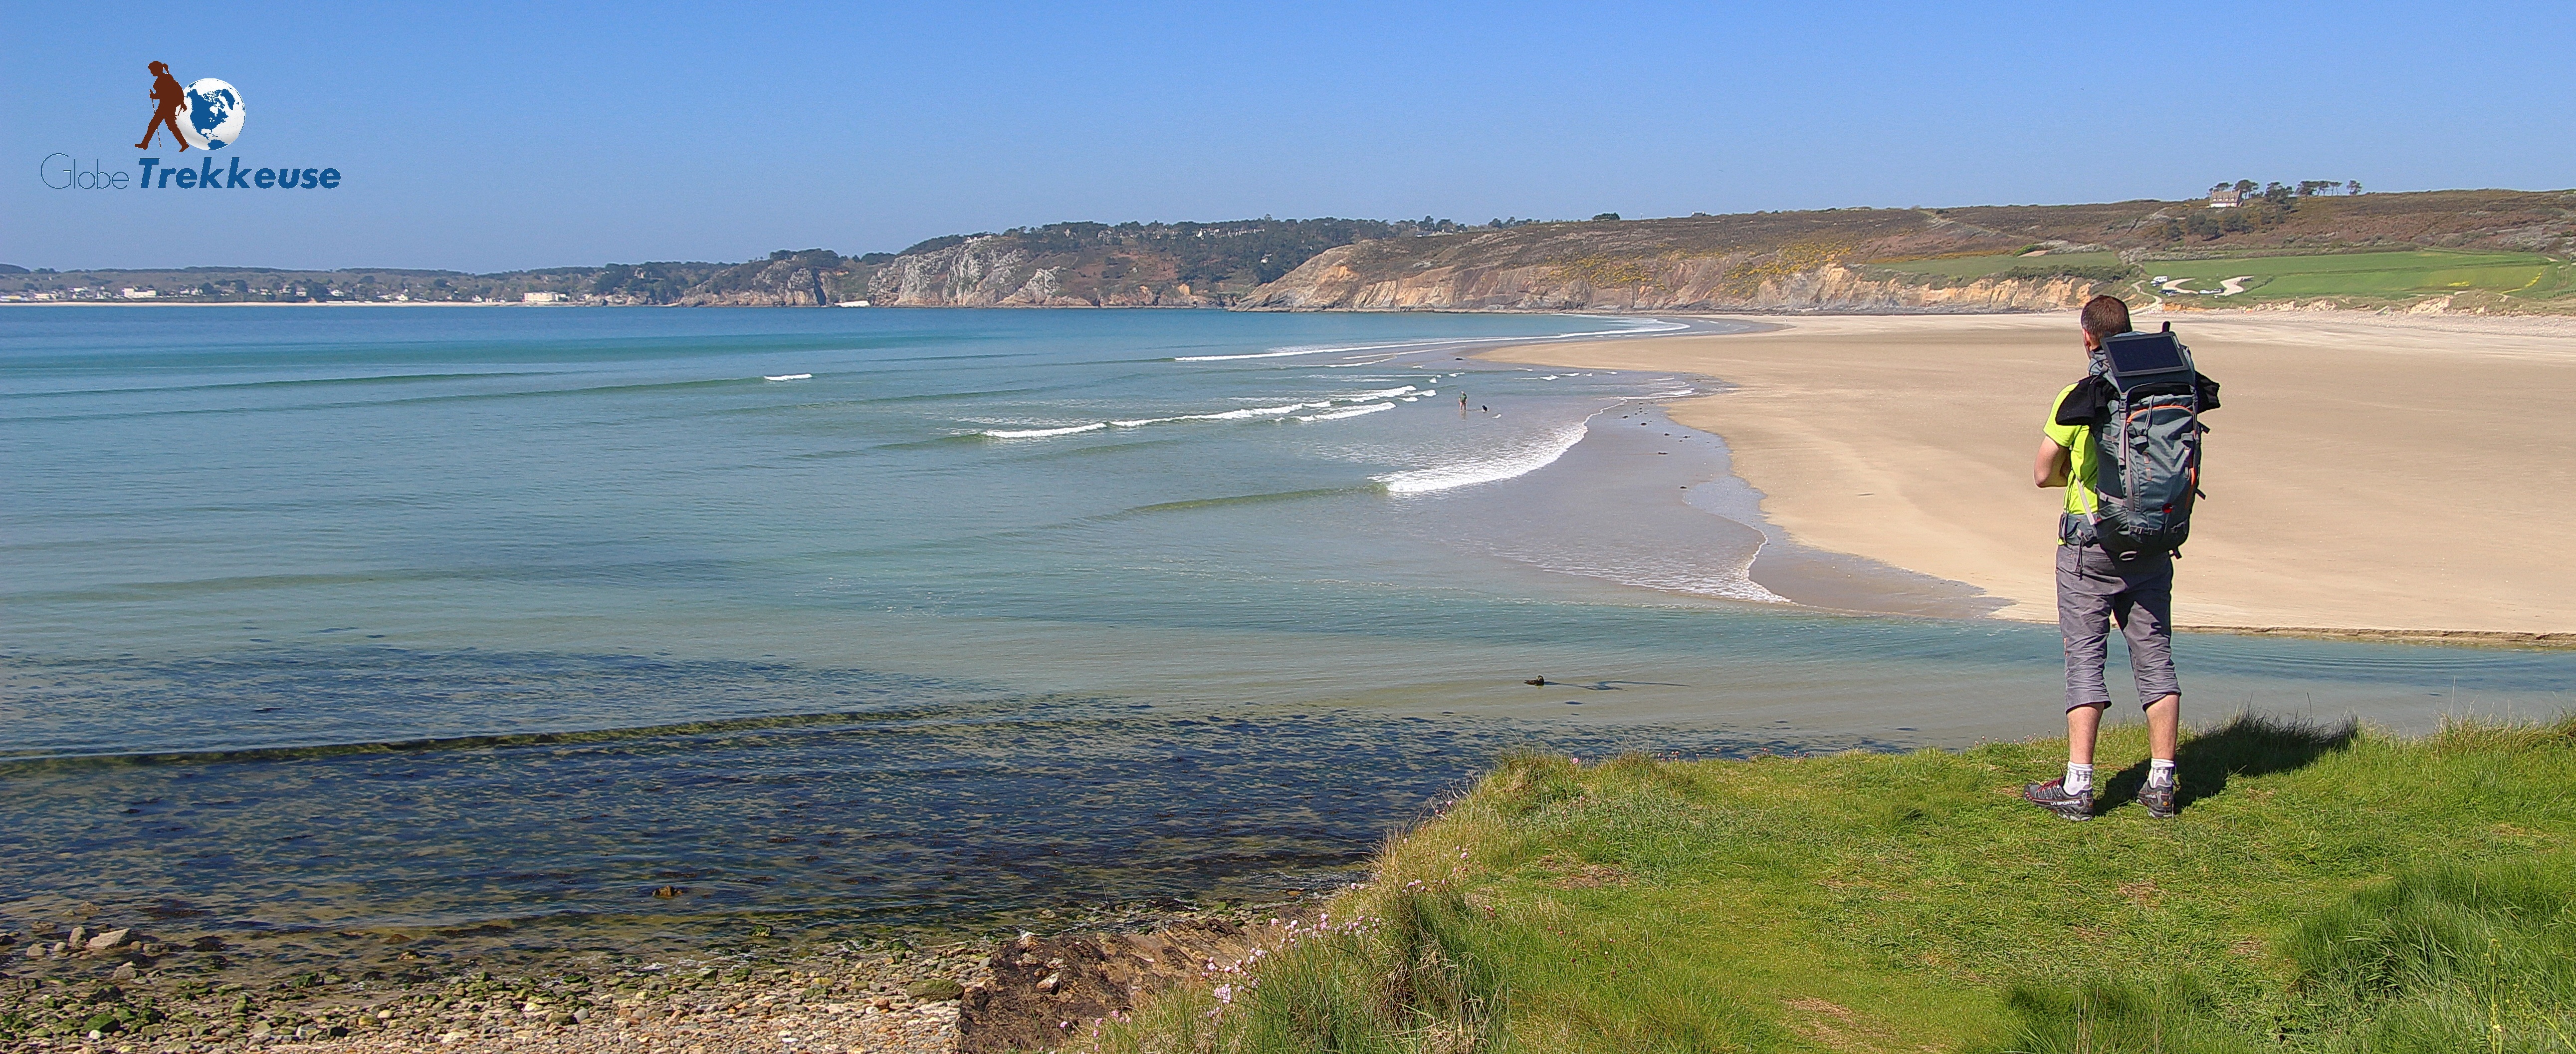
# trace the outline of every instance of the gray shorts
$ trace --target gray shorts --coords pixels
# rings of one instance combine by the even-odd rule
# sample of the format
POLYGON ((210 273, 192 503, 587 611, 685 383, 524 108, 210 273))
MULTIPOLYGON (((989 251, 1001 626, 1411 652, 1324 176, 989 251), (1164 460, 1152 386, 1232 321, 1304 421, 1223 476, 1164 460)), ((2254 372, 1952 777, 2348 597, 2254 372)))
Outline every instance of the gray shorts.
POLYGON ((2141 706, 2179 690, 2170 644, 2170 608, 2173 567, 2170 555, 2141 556, 2125 561, 2115 560, 2098 545, 2059 545, 2056 560, 2057 599, 2064 647, 2067 709, 2110 704, 2104 673, 2109 626, 2116 623, 2125 637, 2141 706))

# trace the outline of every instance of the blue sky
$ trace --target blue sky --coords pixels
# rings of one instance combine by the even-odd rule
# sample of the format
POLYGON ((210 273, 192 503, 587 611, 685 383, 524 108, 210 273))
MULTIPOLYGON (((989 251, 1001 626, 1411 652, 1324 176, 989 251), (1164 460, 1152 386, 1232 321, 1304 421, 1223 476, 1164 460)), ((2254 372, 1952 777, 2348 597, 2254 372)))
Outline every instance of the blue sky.
POLYGON ((1964 5, 1725 4, 979 5, 348 4, 315 6, 44 2, 7 5, 0 58, 12 114, 0 127, 0 262, 65 267, 216 265, 512 268, 660 259, 740 260, 778 248, 890 251, 929 236, 1057 221, 1279 217, 1631 217, 1818 207, 2049 203, 2189 196, 2219 179, 2359 179, 2373 190, 2576 185, 2576 4, 1964 5), (246 164, 340 167, 347 185, 324 193, 47 190, 35 171, 56 150, 133 172, 153 60, 236 84, 251 109, 236 155, 246 164))

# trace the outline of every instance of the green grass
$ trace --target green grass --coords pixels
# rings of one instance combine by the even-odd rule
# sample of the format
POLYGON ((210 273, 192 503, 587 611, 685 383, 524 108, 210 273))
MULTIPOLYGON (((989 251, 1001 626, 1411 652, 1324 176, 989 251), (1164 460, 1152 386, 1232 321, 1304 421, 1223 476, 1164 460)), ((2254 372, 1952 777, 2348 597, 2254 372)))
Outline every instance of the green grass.
POLYGON ((2063 741, 1989 745, 1966 751, 1698 763, 1510 757, 1451 809, 1386 848, 1373 881, 1336 899, 1329 929, 1207 983, 1180 988, 1082 1042, 1113 1052, 1820 1051, 2576 1051, 2576 742, 2576 716, 2546 727, 2455 725, 2422 739, 2239 720, 2186 740, 2180 819, 2152 821, 2133 800, 2143 776, 2143 736, 2134 726, 2105 733, 2106 814, 2071 824, 2017 801, 2019 783, 2055 770, 2063 741))
POLYGON ((2218 290, 2225 278, 2245 276, 2244 292, 2233 296, 2203 295, 2172 296, 2177 301, 2219 305, 2267 300, 2333 298, 2369 301, 2400 301, 2452 293, 2488 293, 2524 299, 2544 299, 2576 291, 2576 267, 2536 254, 2424 251, 2228 258, 2184 261, 2150 261, 2141 265, 2148 274, 2188 279, 2185 289, 2218 290))
POLYGON ((2042 256, 2023 256, 2009 254, 1896 261, 1869 265, 1899 272, 1952 278, 1971 279, 1999 275, 2007 271, 2030 268, 2120 268, 2124 266, 2115 252, 2053 253, 2042 256))

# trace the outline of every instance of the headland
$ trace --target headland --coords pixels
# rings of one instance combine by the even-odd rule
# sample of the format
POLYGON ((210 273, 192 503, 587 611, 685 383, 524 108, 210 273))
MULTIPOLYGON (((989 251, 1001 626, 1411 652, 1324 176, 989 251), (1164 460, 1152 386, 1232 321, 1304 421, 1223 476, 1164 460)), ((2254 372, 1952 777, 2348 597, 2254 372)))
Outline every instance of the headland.
POLYGON ((0 264, 0 303, 440 303, 622 306, 1185 307, 1296 311, 1368 310, 1650 312, 1996 312, 2069 308, 2096 293, 2219 308, 2292 305, 2477 314, 2576 314, 2576 191, 2456 190, 2366 194, 2312 181, 2218 199, 1933 208, 1846 208, 1629 219, 1603 213, 1588 220, 1256 219, 1210 222, 1073 222, 933 237, 897 251, 847 255, 827 249, 782 249, 748 262, 660 261, 482 273, 396 268, 300 270, 254 267, 58 270, 0 264))

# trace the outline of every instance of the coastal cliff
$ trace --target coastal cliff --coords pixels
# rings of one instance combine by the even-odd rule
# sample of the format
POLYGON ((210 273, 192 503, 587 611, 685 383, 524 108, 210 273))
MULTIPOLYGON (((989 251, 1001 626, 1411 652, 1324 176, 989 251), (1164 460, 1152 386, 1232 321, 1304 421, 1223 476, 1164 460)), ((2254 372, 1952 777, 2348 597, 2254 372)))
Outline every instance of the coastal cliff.
POLYGON ((2576 192, 2443 191, 2349 196, 2270 193, 2225 210, 2190 201, 1918 209, 1849 209, 1515 225, 1364 241, 1325 250, 1230 306, 1258 310, 1514 310, 1804 312, 1983 312, 2066 308, 2103 291, 2173 301, 2173 306, 2284 305, 2297 296, 2333 306, 2458 311, 2564 311, 2575 305, 2576 192), (2348 261, 2319 267, 2282 262, 2291 257, 2348 261))
POLYGON ((857 298, 888 306, 1227 307, 1264 283, 1280 279, 1299 264, 1335 246, 1464 228, 1443 221, 1283 220, 1265 219, 1208 223, 1062 223, 990 233, 933 238, 895 254, 863 256, 847 287, 859 291, 857 298))
POLYGON ((1104 250, 1036 253, 1013 237, 985 234, 927 252, 907 253, 874 268, 865 278, 866 299, 883 306, 991 307, 996 306, 1216 306, 1216 301, 1180 278, 1173 261, 1159 254, 1117 254, 1104 250))
POLYGON ((774 252, 767 260, 753 261, 712 273, 669 302, 685 306, 828 306, 839 301, 831 286, 846 274, 843 257, 827 250, 774 252))
POLYGON ((1513 264, 1384 260, 1372 243, 1327 251, 1237 306, 1254 310, 1374 309, 1647 311, 1704 310, 1747 312, 1800 311, 1985 311, 2040 310, 2077 306, 2106 282, 2081 276, 1985 277, 1954 285, 1912 275, 1872 275, 1835 259, 1800 268, 1784 261, 1781 253, 1734 252, 1716 256, 1586 257, 1566 263, 1513 264))
POLYGON ((1995 311, 2060 309, 2107 290, 2177 307, 2320 306, 2444 313, 2576 313, 2576 191, 2461 190, 2340 195, 2276 187, 2225 209, 2194 201, 1887 209, 1862 208, 1566 222, 1318 219, 1053 224, 931 238, 899 251, 847 256, 826 249, 782 250, 746 263, 654 262, 480 274, 394 269, 315 271, 233 268, 56 272, 0 265, 0 301, 531 303, 607 305, 818 306, 853 302, 912 307, 1225 307, 1256 310, 1511 310, 1809 312, 1995 311))

